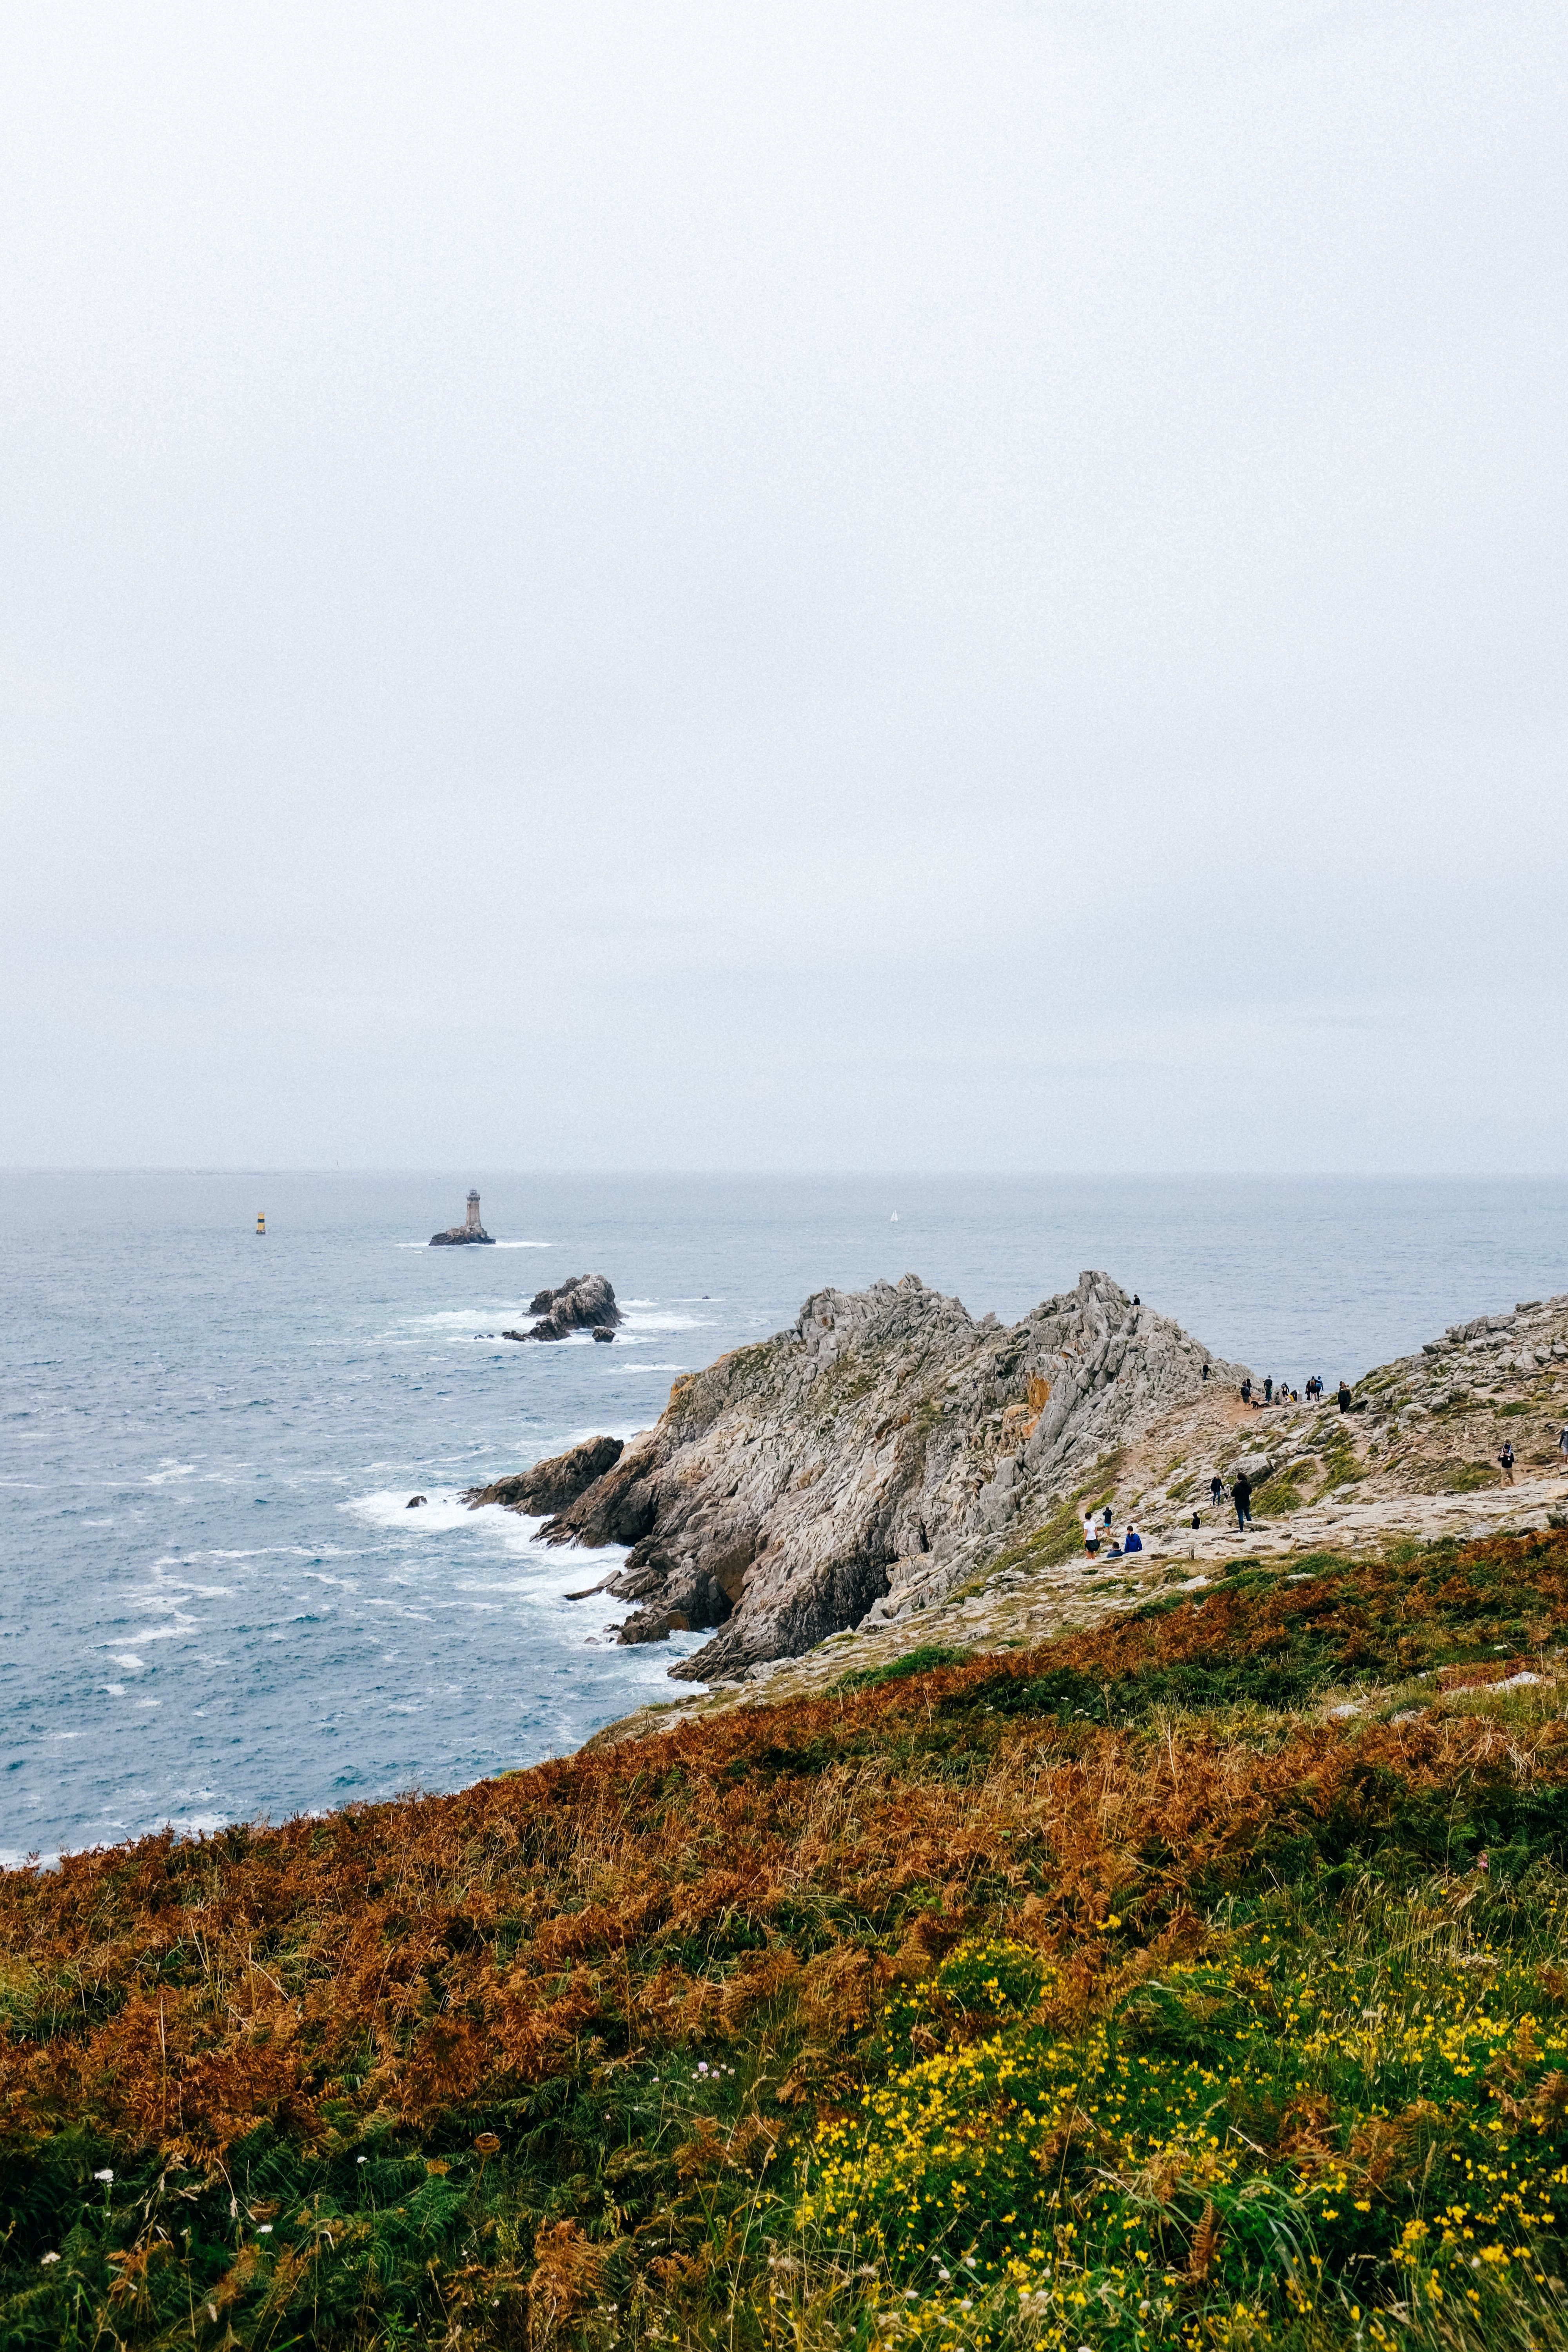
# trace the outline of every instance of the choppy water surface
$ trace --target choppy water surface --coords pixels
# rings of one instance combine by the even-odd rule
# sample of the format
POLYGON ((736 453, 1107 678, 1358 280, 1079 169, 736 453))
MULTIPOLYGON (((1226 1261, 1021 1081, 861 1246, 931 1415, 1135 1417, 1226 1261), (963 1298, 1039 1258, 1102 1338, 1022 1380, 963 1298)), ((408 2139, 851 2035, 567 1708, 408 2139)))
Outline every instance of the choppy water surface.
POLYGON ((673 1695, 665 1669, 698 1635, 650 1649, 616 1649, 605 1601, 565 1600, 605 1571, 594 1556, 539 1548, 530 1522, 458 1505, 459 1491, 600 1431, 626 1434, 658 1416, 673 1376, 788 1322, 809 1290, 910 1271, 1005 1319, 1100 1265, 1226 1355, 1283 1378, 1352 1376, 1467 1316, 1568 1288, 1567 1185, 933 1180, 530 1180, 461 1172, 432 1177, 0 1177, 0 1506, 7 1523, 0 1635, 0 1859, 266 1812, 273 1817, 413 1787, 447 1788, 567 1748, 636 1703, 673 1695), (629 1318, 615 1345, 519 1346, 498 1338, 539 1286, 595 1269, 609 1274, 629 1318), (479 1180, 494 1249, 429 1250, 428 1233, 459 1217, 468 1181, 479 1180))

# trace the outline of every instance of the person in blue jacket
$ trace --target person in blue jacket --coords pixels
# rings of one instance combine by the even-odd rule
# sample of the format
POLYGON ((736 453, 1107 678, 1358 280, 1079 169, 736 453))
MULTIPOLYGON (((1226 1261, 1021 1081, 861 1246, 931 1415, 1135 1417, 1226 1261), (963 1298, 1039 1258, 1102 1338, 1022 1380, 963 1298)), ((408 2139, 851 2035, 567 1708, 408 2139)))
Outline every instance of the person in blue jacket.
POLYGON ((1124 1555, 1142 1551, 1143 1548, 1142 1538, 1134 1526, 1130 1522, 1124 1537, 1121 1548, 1124 1555))

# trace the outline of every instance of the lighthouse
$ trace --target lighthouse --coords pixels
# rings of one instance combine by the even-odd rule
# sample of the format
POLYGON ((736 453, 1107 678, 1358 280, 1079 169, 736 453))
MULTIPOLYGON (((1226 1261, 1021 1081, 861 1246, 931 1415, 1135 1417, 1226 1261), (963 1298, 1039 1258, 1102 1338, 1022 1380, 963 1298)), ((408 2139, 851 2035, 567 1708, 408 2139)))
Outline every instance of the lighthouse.
POLYGON ((466 1222, 432 1235, 431 1245, 492 1244, 492 1237, 486 1233, 480 1220, 480 1199, 477 1189, 470 1189, 468 1194, 466 1222))

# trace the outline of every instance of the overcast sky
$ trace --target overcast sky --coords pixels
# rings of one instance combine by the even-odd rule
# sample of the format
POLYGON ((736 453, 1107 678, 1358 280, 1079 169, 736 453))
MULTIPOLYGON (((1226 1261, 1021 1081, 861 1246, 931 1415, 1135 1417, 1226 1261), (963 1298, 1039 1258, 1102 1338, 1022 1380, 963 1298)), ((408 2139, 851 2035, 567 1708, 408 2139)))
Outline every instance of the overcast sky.
POLYGON ((1564 1171, 1565 11, 1552 5, 984 0, 693 5, 114 5, 9 8, 0 105, 0 687, 5 710, 3 1160, 9 1164, 1564 1171))

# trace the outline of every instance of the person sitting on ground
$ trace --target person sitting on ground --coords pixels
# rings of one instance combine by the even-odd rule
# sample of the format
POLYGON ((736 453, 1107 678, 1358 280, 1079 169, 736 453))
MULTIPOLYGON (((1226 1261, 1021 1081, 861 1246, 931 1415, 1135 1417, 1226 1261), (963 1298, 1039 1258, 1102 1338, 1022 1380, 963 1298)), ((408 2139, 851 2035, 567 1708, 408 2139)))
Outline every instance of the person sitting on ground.
POLYGON ((1192 1516, 1191 1526, 1194 1530, 1199 1528, 1201 1525, 1200 1516, 1195 1510, 1192 1516))
POLYGON ((1141 1552, 1143 1547, 1142 1538, 1133 1524, 1130 1521, 1122 1541, 1121 1549, 1124 1555, 1141 1552))

